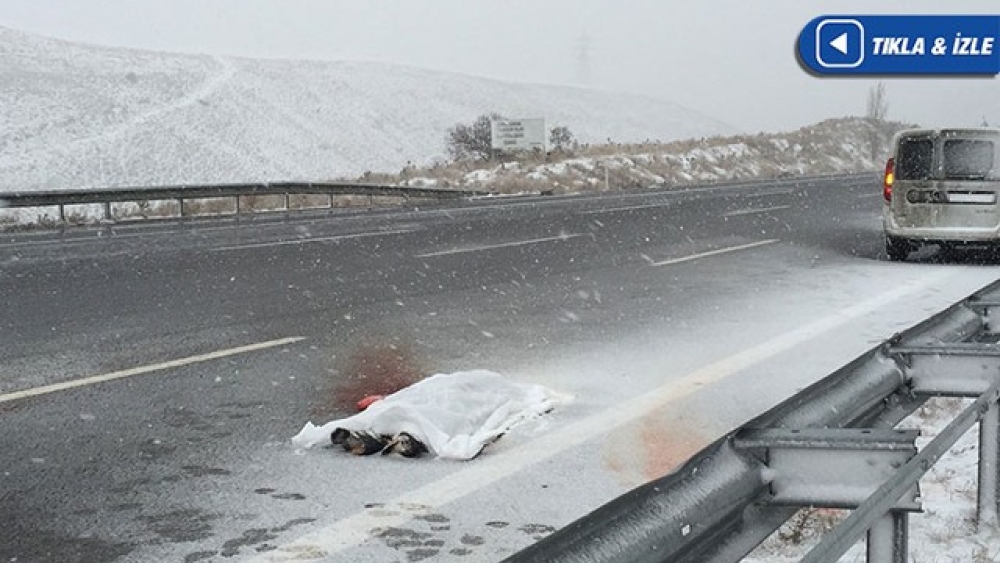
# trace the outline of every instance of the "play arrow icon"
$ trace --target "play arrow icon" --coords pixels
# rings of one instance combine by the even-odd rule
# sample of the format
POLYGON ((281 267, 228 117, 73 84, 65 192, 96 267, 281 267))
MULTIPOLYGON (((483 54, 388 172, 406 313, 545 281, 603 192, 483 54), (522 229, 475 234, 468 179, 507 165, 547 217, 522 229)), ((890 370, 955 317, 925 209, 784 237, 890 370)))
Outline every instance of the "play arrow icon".
POLYGON ((817 67, 824 69, 847 69, 856 68, 861 65, 864 59, 865 33, 863 25, 856 19, 831 18, 822 19, 815 24, 815 30, 808 25, 800 36, 800 52, 803 61, 814 61, 817 67), (807 49, 815 52, 807 52, 803 49, 807 49))
POLYGON ((845 32, 829 42, 828 44, 845 56, 848 52, 848 33, 845 32))

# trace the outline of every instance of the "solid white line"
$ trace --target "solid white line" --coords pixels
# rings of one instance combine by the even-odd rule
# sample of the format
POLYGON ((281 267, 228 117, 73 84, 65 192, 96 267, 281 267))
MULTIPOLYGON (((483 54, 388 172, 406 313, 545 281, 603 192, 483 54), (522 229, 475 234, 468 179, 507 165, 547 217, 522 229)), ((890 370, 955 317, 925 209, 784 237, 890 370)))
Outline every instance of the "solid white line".
POLYGON ((415 255, 416 258, 422 258, 472 252, 528 245, 556 241, 562 241, 583 235, 579 234, 568 234, 542 238, 480 246, 425 253, 415 255))
POLYGON ((881 198, 882 194, 878 192, 872 192, 870 193, 865 193, 859 194, 854 197, 859 198, 864 198, 875 197, 877 196, 881 198))
POLYGON ((743 215, 747 215, 787 209, 791 207, 790 205, 779 205, 781 206, 776 206, 761 208, 750 208, 729 212, 724 214, 725 217, 729 217, 743 215))
POLYGON ((306 337, 288 337, 280 339, 263 342, 182 358, 161 363, 143 366, 47 385, 0 395, 0 403, 13 401, 96 384, 189 365, 260 350, 289 344, 301 341, 306 337))
POLYGON ((379 527, 398 526, 412 519, 413 514, 401 509, 396 515, 387 515, 384 509, 399 505, 414 504, 436 509, 496 483, 571 448, 610 433, 669 404, 824 334, 831 332, 860 317, 867 315, 892 302, 929 287, 933 287, 958 274, 951 270, 941 270, 925 277, 902 285, 788 332, 729 357, 710 364, 638 397, 557 429, 550 433, 505 452, 502 456, 484 456, 473 461, 451 474, 406 493, 385 504, 382 511, 364 510, 261 555, 248 559, 254 563, 311 560, 327 557, 363 543, 372 537, 372 530, 379 527))
POLYGON ((64 247, 72 245, 124 240, 146 236, 150 235, 147 233, 127 233, 125 234, 113 234, 109 235, 97 234, 83 238, 79 237, 63 239, 58 239, 27 241, 0 243, 0 248, 11 248, 25 246, 37 246, 46 245, 64 247))
POLYGON ((794 193, 794 189, 784 189, 780 190, 776 190, 761 192, 753 193, 741 194, 741 196, 746 197, 763 197, 768 196, 789 195, 794 193))
POLYGON ((647 258, 651 266, 656 267, 681 263, 706 257, 743 250, 775 243, 780 239, 768 239, 751 243, 735 246, 722 248, 691 255, 685 256, 678 258, 655 262, 647 258))
POLYGON ((606 213, 621 211, 625 211, 650 208, 667 207, 672 204, 666 203, 655 203, 657 204, 636 205, 632 206, 616 207, 585 211, 584 211, 579 214, 584 215, 606 213))
POLYGON ((415 229, 402 229, 395 230, 338 235, 323 237, 298 239, 274 242, 254 243, 222 247, 211 249, 214 252, 259 248, 306 244, 310 243, 325 242, 329 242, 359 238, 371 237, 407 233, 411 232, 415 229))

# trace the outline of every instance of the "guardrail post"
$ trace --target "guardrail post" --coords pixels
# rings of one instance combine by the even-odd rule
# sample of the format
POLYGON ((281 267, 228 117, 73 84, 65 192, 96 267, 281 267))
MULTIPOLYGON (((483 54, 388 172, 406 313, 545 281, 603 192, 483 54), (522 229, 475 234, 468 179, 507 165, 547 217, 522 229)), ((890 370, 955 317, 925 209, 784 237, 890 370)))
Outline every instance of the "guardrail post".
POLYGON ((235 195, 235 214, 240 216, 241 212, 241 198, 238 194, 236 197, 235 195))
POLYGON ((996 402, 991 402, 983 416, 980 422, 979 435, 979 468, 977 498, 977 506, 978 526, 996 528, 998 522, 998 477, 1000 477, 1000 434, 1000 409, 996 402))
POLYGON ((908 513, 904 511, 891 511, 874 522, 867 534, 867 543, 866 550, 868 563, 907 563, 908 545, 908 513))
POLYGON ((59 206, 58 204, 59 221, 64 224, 66 223, 65 209, 65 205, 61 204, 59 206))
POLYGON ((179 208, 179 214, 180 218, 185 216, 184 203, 184 199, 182 198, 178 198, 179 208))
POLYGON ((112 220, 111 201, 104 201, 104 218, 107 222, 112 220))
POLYGON ((284 197, 284 207, 285 211, 289 211, 289 194, 285 192, 284 197))

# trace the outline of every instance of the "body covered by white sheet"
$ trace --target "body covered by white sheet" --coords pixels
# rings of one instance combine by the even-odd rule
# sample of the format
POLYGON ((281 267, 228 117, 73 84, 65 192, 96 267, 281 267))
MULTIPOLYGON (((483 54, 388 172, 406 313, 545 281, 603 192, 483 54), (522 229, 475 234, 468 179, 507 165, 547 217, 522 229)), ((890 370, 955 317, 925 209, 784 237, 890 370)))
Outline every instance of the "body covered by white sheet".
POLYGON ((331 433, 338 428, 392 436, 404 431, 423 442, 433 454, 446 459, 468 460, 478 455, 486 445, 494 441, 517 424, 550 411, 559 399, 559 395, 540 385, 517 383, 491 371, 476 370, 447 374, 436 374, 374 403, 361 413, 318 426, 309 422, 292 440, 295 446, 303 448, 329 444, 331 433))

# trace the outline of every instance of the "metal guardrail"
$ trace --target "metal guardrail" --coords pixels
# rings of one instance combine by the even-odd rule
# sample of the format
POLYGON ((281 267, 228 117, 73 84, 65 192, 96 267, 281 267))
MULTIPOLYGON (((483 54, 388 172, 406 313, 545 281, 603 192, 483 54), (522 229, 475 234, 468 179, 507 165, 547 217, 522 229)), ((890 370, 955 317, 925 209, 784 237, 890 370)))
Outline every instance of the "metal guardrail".
POLYGON ((408 198, 455 199, 492 194, 486 191, 357 183, 285 182, 272 183, 162 186, 158 187, 124 187, 78 190, 37 191, 0 193, 0 208, 49 207, 59 207, 59 221, 66 221, 65 207, 69 205, 92 204, 104 204, 104 220, 113 220, 111 203, 177 200, 180 206, 180 215, 184 216, 184 202, 189 200, 217 198, 233 198, 235 202, 235 213, 241 213, 241 198, 260 196, 285 196, 285 209, 288 210, 288 197, 292 195, 324 195, 332 198, 337 195, 388 196, 408 198))
MULTIPOLYGON (((413 187, 379 184, 311 182, 273 182, 269 183, 158 186, 154 187, 121 187, 78 190, 62 190, 11 192, 0 192, 0 208, 57 207, 59 222, 66 223, 66 205, 103 204, 103 221, 115 220, 111 203, 177 201, 179 206, 177 216, 186 216, 185 201, 221 198, 234 198, 233 213, 239 215, 248 206, 240 204, 249 197, 262 196, 284 196, 284 206, 275 211, 289 211, 289 195, 324 195, 330 198, 329 207, 333 208, 333 197, 339 195, 359 195, 371 198, 381 196, 446 200, 495 196, 500 195, 490 191, 445 188, 413 187)), ((723 187, 748 183, 767 182, 778 186, 811 181, 850 180, 871 175, 874 173, 854 173, 722 181, 695 186, 678 185, 667 189, 682 189, 690 187, 723 187)), ((551 195, 550 190, 537 195, 551 195)), ((145 218, 141 214, 129 218, 145 218)), ((653 191, 647 188, 642 191, 653 191)))
POLYGON ((803 507, 851 508, 850 515, 819 542, 802 560, 811 563, 834 562, 866 534, 868 562, 907 562, 908 516, 920 508, 919 479, 976 421, 980 421, 979 474, 977 513, 981 525, 997 526, 1000 477, 1000 324, 1000 282, 996 282, 939 314, 898 335, 702 450, 674 472, 634 489, 505 560, 509 563, 546 562, 686 563, 740 561, 803 507), (896 425, 933 396, 977 398, 919 453, 915 445, 916 432, 893 429, 896 425))

